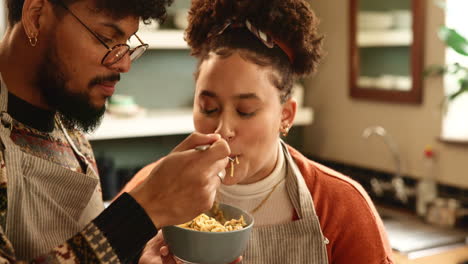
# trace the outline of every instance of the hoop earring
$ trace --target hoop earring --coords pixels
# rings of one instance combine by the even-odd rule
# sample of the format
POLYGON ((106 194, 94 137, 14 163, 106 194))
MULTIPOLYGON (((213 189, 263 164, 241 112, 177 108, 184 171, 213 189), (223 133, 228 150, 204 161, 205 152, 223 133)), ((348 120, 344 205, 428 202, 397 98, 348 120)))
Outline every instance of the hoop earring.
POLYGON ((38 41, 37 36, 36 34, 35 36, 31 37, 28 36, 29 42, 32 47, 35 47, 36 46, 38 41))
POLYGON ((288 135, 289 129, 289 125, 287 124, 283 126, 282 126, 280 131, 282 136, 285 137, 288 135))

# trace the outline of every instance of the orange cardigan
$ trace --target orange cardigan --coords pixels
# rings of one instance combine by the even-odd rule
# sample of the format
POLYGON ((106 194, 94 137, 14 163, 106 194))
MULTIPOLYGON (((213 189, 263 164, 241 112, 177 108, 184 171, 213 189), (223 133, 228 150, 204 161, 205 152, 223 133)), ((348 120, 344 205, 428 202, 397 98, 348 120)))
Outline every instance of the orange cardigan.
MULTIPOLYGON (((289 151, 299 168, 304 178, 308 188, 313 198, 314 205, 324 234, 330 242, 327 246, 328 259, 330 264, 347 264, 351 263, 362 264, 392 264, 392 252, 381 220, 372 202, 366 192, 358 183, 346 176, 308 159, 292 147, 288 146, 289 151)), ((147 166, 137 173, 134 177, 124 188, 121 192, 126 192, 132 189, 144 180, 158 162, 155 162, 147 166)))

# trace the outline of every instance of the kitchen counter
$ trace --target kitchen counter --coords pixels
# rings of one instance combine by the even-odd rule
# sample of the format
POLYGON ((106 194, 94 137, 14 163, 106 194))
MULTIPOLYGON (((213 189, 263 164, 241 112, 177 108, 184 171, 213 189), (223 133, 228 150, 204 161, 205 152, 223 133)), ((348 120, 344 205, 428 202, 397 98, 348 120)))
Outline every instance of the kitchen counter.
POLYGON ((468 245, 462 246, 457 246, 450 249, 443 250, 443 252, 435 253, 429 256, 411 259, 408 258, 408 257, 397 252, 394 252, 394 256, 395 264, 458 264, 462 261, 468 260, 468 245))
POLYGON ((426 223, 409 211, 404 211, 387 207, 378 206, 378 210, 384 223, 390 242, 395 254, 396 264, 457 264, 462 261, 468 260, 468 246, 465 241, 468 236, 468 231, 464 230, 436 227, 426 223))

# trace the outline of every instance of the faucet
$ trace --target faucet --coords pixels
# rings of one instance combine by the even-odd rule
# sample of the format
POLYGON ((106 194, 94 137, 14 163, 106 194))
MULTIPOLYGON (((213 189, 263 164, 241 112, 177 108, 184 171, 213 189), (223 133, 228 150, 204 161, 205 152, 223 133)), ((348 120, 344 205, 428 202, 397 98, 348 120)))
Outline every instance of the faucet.
POLYGON ((396 170, 395 174, 392 179, 390 184, 382 182, 375 178, 371 178, 371 185, 373 190, 378 196, 382 196, 385 189, 390 188, 394 189, 396 197, 401 201, 405 203, 407 202, 408 198, 404 181, 402 177, 402 165, 401 156, 397 145, 395 141, 389 133, 381 126, 372 126, 365 129, 362 134, 362 137, 367 139, 374 134, 379 136, 383 138, 384 142, 389 149, 392 155, 395 164, 396 170))

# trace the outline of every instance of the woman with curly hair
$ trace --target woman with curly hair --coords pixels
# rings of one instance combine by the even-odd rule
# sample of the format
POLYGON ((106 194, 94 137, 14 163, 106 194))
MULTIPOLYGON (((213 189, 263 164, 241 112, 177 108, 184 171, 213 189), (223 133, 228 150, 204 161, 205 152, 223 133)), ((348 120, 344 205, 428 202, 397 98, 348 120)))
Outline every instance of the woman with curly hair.
MULTIPOLYGON (((294 81, 314 71, 321 56, 322 37, 317 33, 317 19, 307 3, 302 0, 193 0, 189 15, 189 26, 186 32, 186 39, 199 63, 195 75, 194 122, 196 131, 206 134, 218 133, 229 143, 231 163, 226 169, 227 174, 217 192, 217 201, 237 206, 253 214, 255 222, 250 241, 244 256, 244 263, 324 263, 345 264, 354 263, 377 264, 392 263, 391 252, 381 220, 367 194, 359 184, 347 177, 307 158, 280 139, 280 135, 287 135, 295 117, 298 104, 290 97, 294 81)), ((130 190, 145 177, 151 166, 139 172, 125 188, 130 190)))

